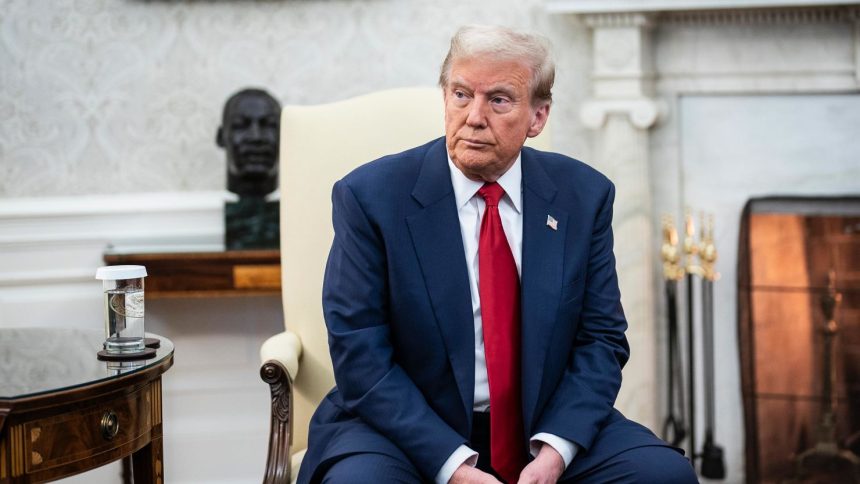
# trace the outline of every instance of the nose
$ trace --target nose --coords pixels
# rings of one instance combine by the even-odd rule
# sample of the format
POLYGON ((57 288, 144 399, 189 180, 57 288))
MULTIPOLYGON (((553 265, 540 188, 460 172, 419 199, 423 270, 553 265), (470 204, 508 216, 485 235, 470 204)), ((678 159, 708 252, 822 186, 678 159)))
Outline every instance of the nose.
POLYGON ((255 121, 250 124, 248 131, 248 136, 250 139, 257 140, 262 137, 262 130, 259 122, 255 121))
POLYGON ((475 99, 470 106, 468 115, 466 120, 466 124, 471 127, 480 129, 486 127, 487 124, 486 111, 487 106, 479 100, 475 99))

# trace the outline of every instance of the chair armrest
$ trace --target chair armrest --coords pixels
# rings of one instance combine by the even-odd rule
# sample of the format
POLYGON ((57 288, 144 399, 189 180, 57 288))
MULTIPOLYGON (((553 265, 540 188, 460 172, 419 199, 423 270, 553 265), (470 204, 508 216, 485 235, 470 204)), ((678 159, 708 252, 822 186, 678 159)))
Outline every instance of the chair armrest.
POLYGON ((279 484, 291 482, 290 448, 292 441, 293 413, 293 399, 292 378, 283 364, 274 358, 262 363, 260 374, 263 381, 269 384, 271 393, 271 409, 269 447, 265 472, 263 480, 263 484, 279 484))
POLYGON ((302 350, 301 340, 294 333, 287 331, 271 337, 264 342, 260 349, 261 365, 260 374, 263 381, 269 384, 271 393, 271 416, 268 457, 263 482, 267 484, 289 483, 291 475, 290 448, 292 441, 293 409, 293 394, 292 385, 299 369, 299 360, 302 350))
POLYGON ((265 364, 268 361, 275 360, 281 363, 287 371, 291 380, 295 380, 299 369, 299 362, 302 352, 302 345, 300 339, 296 334, 289 331, 285 331, 269 338, 263 343, 260 349, 261 364, 265 364))

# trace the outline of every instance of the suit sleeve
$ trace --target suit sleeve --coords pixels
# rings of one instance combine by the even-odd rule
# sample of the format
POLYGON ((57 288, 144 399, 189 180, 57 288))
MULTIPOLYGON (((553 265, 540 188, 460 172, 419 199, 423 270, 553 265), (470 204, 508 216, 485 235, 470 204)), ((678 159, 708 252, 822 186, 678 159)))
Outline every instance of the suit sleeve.
POLYGON ((613 251, 612 216, 612 207, 614 200, 614 187, 610 182, 601 207, 595 217, 589 250, 584 291, 577 330, 568 363, 560 382, 544 408, 537 425, 536 432, 545 432, 560 436, 577 444, 587 452, 606 418, 610 415, 621 384, 621 371, 629 356, 629 348, 625 335, 627 324, 621 305, 613 251))
POLYGON ((343 180, 334 185, 332 198, 333 210, 334 239, 327 263, 323 288, 323 306, 336 383, 347 411, 356 415, 404 451, 427 480, 432 480, 449 457, 465 440, 434 412, 409 376, 394 360, 387 310, 388 291, 386 274, 387 270, 384 243, 378 228, 372 224, 350 187, 343 180))

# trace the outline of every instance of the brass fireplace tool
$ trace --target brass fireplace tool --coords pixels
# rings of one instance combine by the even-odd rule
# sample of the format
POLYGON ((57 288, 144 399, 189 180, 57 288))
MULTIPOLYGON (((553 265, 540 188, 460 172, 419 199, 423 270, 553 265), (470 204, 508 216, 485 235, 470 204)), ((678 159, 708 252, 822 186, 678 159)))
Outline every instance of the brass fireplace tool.
POLYGON ((694 463, 697 458, 701 458, 700 474, 711 479, 722 479, 726 476, 722 448, 714 443, 715 413, 715 396, 713 310, 713 283, 720 277, 715 268, 717 254, 713 233, 713 216, 709 216, 703 224, 699 242, 695 237, 695 223, 688 209, 684 219, 685 230, 683 242, 679 247, 677 232, 671 216, 663 216, 664 241, 661 250, 666 291, 668 328, 668 413, 663 426, 663 439, 676 446, 688 436, 688 454, 694 463), (694 283, 696 276, 701 278, 704 383, 706 422, 704 447, 701 453, 696 453, 695 346, 695 312, 694 283), (684 425, 683 378, 677 316, 677 282, 686 279, 687 353, 687 416, 688 427, 684 425), (683 252, 683 265, 681 258, 683 252))
POLYGON ((826 321, 821 330, 823 337, 823 372, 822 376, 824 405, 817 426, 815 446, 801 453, 797 460, 798 476, 806 482, 831 482, 860 483, 860 458, 849 450, 840 448, 836 438, 836 411, 837 403, 836 374, 833 362, 833 342, 839 331, 835 315, 843 295, 837 291, 835 271, 831 269, 828 275, 828 290, 821 302, 821 309, 826 321))
POLYGON ((687 432, 684 420, 684 409, 683 377, 680 342, 678 338, 677 302, 677 292, 678 282, 684 278, 685 270, 680 263, 680 254, 678 246, 678 233, 670 216, 663 216, 663 243, 661 249, 667 306, 667 335, 668 343, 667 382, 668 386, 667 401, 668 414, 664 422, 662 430, 662 438, 676 447, 685 439, 687 432))
POLYGON ((717 257, 717 251, 714 243, 713 230, 714 221, 712 214, 703 225, 701 235, 701 245, 699 255, 701 266, 702 288, 701 286, 702 306, 703 354, 704 374, 705 407, 706 415, 705 440, 701 456, 701 466, 700 471, 703 477, 714 479, 725 479, 725 470, 723 448, 714 443, 715 413, 715 393, 714 348, 715 344, 714 333, 714 322, 713 318, 714 308, 713 286, 715 281, 719 279, 719 275, 715 270, 715 264, 717 257))
POLYGON ((696 439, 696 423, 695 360, 694 301, 694 276, 701 273, 701 269, 695 262, 695 258, 698 254, 699 248, 695 240, 695 229, 694 220, 688 208, 685 214, 685 235, 683 243, 683 250, 685 257, 686 289, 687 329, 687 340, 688 370, 687 379, 689 430, 689 454, 691 461, 695 466, 696 455, 695 451, 696 439))

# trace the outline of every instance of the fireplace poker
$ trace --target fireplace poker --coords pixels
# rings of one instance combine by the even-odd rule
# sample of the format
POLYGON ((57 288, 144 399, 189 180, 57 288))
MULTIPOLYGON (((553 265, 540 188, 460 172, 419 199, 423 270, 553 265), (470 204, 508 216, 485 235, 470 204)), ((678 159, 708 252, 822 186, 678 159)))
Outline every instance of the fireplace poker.
POLYGON ((683 249, 685 256, 687 319, 688 326, 687 330, 688 356, 688 389, 689 443, 689 457, 694 464, 696 456, 695 451, 696 444, 695 435, 696 418, 695 409, 695 373, 694 306, 694 276, 700 272, 700 268, 695 264, 694 259, 698 252, 698 246, 695 241, 695 230, 693 218, 688 209, 685 218, 685 235, 683 243, 683 249))
POLYGON ((725 479, 724 453, 722 447, 714 443, 715 419, 715 390, 714 347, 715 349, 713 306, 713 284, 720 276, 715 270, 715 265, 717 254, 713 239, 713 215, 706 224, 703 221, 700 254, 702 281, 702 313, 704 384, 706 419, 705 440, 701 457, 701 476, 711 479, 725 479))
POLYGON ((665 284, 667 315, 667 356, 667 380, 668 384, 667 405, 667 413, 662 430, 662 438, 672 445, 677 446, 686 438, 686 427, 684 422, 683 381, 683 375, 680 356, 680 342, 678 338, 677 303, 677 291, 678 281, 683 279, 685 271, 680 264, 680 256, 678 246, 678 233, 670 216, 665 216, 663 223, 663 233, 664 239, 661 251, 665 284))

